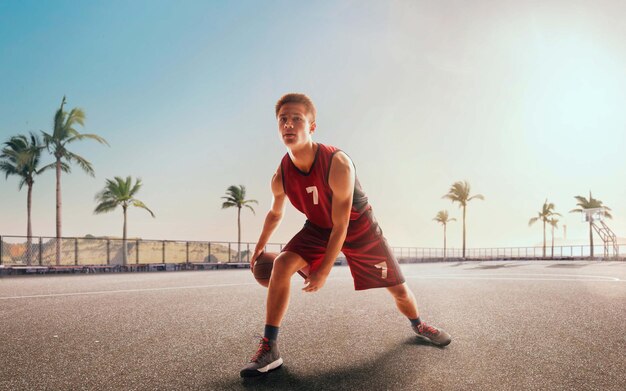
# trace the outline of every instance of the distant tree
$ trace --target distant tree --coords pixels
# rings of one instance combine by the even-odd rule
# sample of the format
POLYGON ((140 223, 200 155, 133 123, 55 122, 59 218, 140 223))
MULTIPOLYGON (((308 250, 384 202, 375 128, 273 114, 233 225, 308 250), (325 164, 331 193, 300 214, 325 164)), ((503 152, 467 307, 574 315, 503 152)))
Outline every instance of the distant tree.
POLYGON ((541 211, 539 211, 537 216, 530 219, 528 223, 529 226, 533 225, 536 221, 543 221, 543 257, 546 258, 546 224, 549 223, 549 219, 554 216, 562 216, 558 213, 554 212, 555 205, 552 203, 548 203, 547 198, 542 207, 541 211))
POLYGON ((244 206, 248 208, 255 214, 254 210, 250 204, 253 203, 258 204, 258 201, 254 200, 246 200, 246 189, 244 185, 237 186, 233 185, 227 188, 226 195, 220 198, 227 200, 222 203, 222 209, 233 207, 237 207, 237 211, 238 243, 238 261, 241 262, 241 225, 240 218, 241 210, 244 206))
POLYGON ((446 241, 447 243, 446 236, 446 232, 447 224, 452 221, 456 221, 456 219, 454 218, 449 218, 448 211, 446 210, 442 210, 438 212, 436 216, 433 220, 443 225, 444 233, 444 241, 443 254, 444 260, 446 257, 446 247, 447 249, 446 241))
POLYGON ((103 190, 96 194, 95 198, 98 203, 94 211, 95 214, 107 213, 114 210, 121 205, 123 212, 123 265, 127 265, 127 210, 129 206, 139 207, 146 210, 151 214, 154 219, 154 213, 141 201, 134 197, 139 191, 142 185, 141 179, 136 179, 134 186, 130 175, 125 179, 116 176, 113 180, 107 178, 106 184, 103 190))
MULTIPOLYGON (((570 210, 570 213, 583 213, 584 215, 586 209, 604 208, 604 217, 612 219, 612 215, 608 211, 612 210, 608 207, 603 205, 602 201, 598 199, 594 199, 590 190, 589 195, 589 199, 582 196, 575 196, 574 198, 578 201, 576 205, 580 207, 570 210)), ((591 219, 589 219, 589 228, 590 250, 590 255, 592 259, 594 256, 593 233, 593 223, 591 219)))
POLYGON ((554 217, 553 217, 548 220, 548 222, 551 227, 551 257, 554 257, 554 235, 555 229, 559 227, 558 226, 559 220, 554 217))
POLYGON ((465 258, 466 240, 466 211, 467 203, 473 199, 477 199, 484 200, 484 196, 480 194, 470 196, 470 184, 466 181, 457 181, 452 185, 447 194, 442 197, 450 200, 454 203, 455 202, 459 203, 459 207, 463 209, 463 230, 462 257, 465 258))
MULTIPOLYGON (((32 261, 32 251, 31 247, 32 229, 31 215, 32 209, 32 194, 35 176, 42 174, 45 171, 54 167, 54 164, 47 165, 39 168, 42 151, 44 147, 37 135, 30 133, 28 137, 24 135, 13 136, 8 141, 4 143, 4 147, 0 153, 0 171, 4 172, 7 179, 11 174, 21 178, 18 188, 20 191, 26 183, 27 187, 27 247, 26 252, 27 264, 30 265, 32 261)), ((60 169, 67 168, 63 164, 60 169)))
POLYGON ((95 134, 81 134, 75 128, 77 125, 84 126, 85 112, 79 108, 74 108, 68 113, 62 109, 66 102, 66 98, 64 95, 60 107, 57 111, 54 118, 54 127, 52 135, 42 131, 46 148, 56 158, 56 265, 60 264, 61 242, 62 233, 61 228, 61 211, 62 207, 61 194, 61 171, 70 172, 70 168, 68 163, 76 163, 89 175, 94 176, 94 171, 91 163, 81 156, 67 150, 67 145, 76 141, 80 141, 86 139, 92 139, 97 141, 102 144, 108 145, 105 139, 95 134), (66 169, 62 169, 65 163, 66 169))

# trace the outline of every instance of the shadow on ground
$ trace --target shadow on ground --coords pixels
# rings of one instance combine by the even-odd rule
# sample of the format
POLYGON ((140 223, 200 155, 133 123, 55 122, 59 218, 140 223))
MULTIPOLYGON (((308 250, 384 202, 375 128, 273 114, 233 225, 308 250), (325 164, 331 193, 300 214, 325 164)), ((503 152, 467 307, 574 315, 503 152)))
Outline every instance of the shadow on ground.
POLYGON ((548 268, 581 268, 587 266, 588 266, 588 264, 572 263, 558 263, 556 264, 552 264, 545 267, 548 268))
POLYGON ((520 264, 516 264, 511 263, 507 264, 487 265, 479 265, 472 268, 468 268, 467 270, 483 270, 498 269, 516 267, 523 266, 520 264))
MULTIPOLYGON (((258 378, 243 379, 238 376, 224 381, 208 383, 206 389, 235 390, 301 390, 305 391, 336 390, 388 389, 392 384, 394 389, 406 389, 415 379, 415 371, 409 377, 402 369, 407 362, 415 362, 416 358, 415 348, 420 345, 424 345, 429 348, 441 349, 415 337, 411 337, 378 357, 374 360, 357 366, 347 366, 331 371, 302 375, 291 371, 287 363, 281 368, 258 378), (389 380, 393 378, 393 385, 389 380)), ((311 369, 315 366, 313 358, 310 363, 311 369)))

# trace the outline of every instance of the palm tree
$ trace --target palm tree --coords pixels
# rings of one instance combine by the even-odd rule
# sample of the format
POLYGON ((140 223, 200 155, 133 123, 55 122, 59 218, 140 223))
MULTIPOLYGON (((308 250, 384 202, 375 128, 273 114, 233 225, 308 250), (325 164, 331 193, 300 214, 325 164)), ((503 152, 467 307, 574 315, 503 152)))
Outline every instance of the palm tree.
MULTIPOLYGON (((32 210, 32 192, 34 181, 34 177, 41 174, 45 171, 54 167, 53 163, 43 167, 39 167, 42 150, 44 147, 37 135, 30 133, 29 137, 22 135, 14 136, 4 143, 5 146, 0 153, 0 171, 5 172, 7 178, 11 175, 15 175, 21 178, 18 188, 20 191, 26 183, 28 189, 27 194, 27 248, 26 252, 27 264, 30 265, 32 260, 31 242, 32 234, 31 212, 32 210)), ((62 165, 62 169, 67 168, 62 165)))
MULTIPOLYGON (((574 198, 578 201, 576 205, 580 207, 570 210, 570 213, 586 213, 585 209, 604 208, 603 215, 608 218, 612 218, 612 215, 608 211, 612 210, 608 207, 603 205, 602 201, 598 199, 594 199, 590 190, 589 195, 589 199, 582 196, 575 196, 574 198)), ((590 249, 590 255, 592 259, 594 257, 593 232, 593 222, 591 218, 589 218, 589 227, 590 249)))
POLYGON ((465 258, 466 238, 466 211, 467 203, 473 199, 477 199, 484 200, 484 196, 480 194, 475 195, 470 197, 470 184, 466 181, 457 181, 452 185, 447 194, 442 197, 449 199, 453 202, 458 202, 460 207, 463 209, 463 234, 462 253, 462 257, 465 258))
POLYGON ((552 203, 548 203, 547 198, 542 207, 542 210, 538 212, 537 216, 530 219, 528 223, 529 226, 533 225, 537 221, 543 221, 543 257, 546 258, 546 224, 549 223, 549 218, 553 216, 562 216, 558 213, 554 212, 555 205, 552 203))
POLYGON ((444 260, 446 257, 446 233, 447 223, 451 222, 452 221, 456 221, 456 219, 454 218, 449 218, 448 211, 446 210, 442 210, 437 213, 437 214, 435 218, 433 218, 433 220, 442 224, 444 229, 444 243, 443 254, 444 260))
POLYGON ((558 229, 558 226, 559 220, 554 217, 553 217, 548 220, 548 222, 551 227, 551 257, 554 257, 554 232, 557 227, 558 229))
POLYGON ((104 138, 94 134, 81 134, 75 129, 76 125, 84 126, 85 115, 83 110, 79 108, 74 108, 68 113, 62 109, 66 102, 66 98, 64 95, 60 107, 55 114, 53 126, 54 126, 53 133, 49 134, 42 131, 46 148, 56 158, 56 264, 60 265, 61 241, 61 210, 62 206, 61 197, 61 188, 60 181, 64 160, 68 163, 66 172, 70 172, 69 163, 76 163, 89 175, 94 176, 94 171, 92 165, 84 158, 67 150, 67 144, 86 139, 92 139, 97 141, 102 144, 109 145, 104 138))
POLYGON ((233 207, 237 207, 238 209, 237 219, 238 231, 238 261, 241 262, 241 253, 240 249, 241 241, 241 225, 240 218, 241 210, 244 206, 248 208, 255 214, 254 209, 248 204, 253 203, 258 204, 258 201, 254 200, 246 200, 246 189, 244 185, 237 186, 233 185, 228 188, 226 192, 226 196, 220 198, 227 200, 222 204, 222 209, 233 207))
POLYGON ((142 185, 141 179, 137 178, 133 186, 131 175, 125 179, 116 176, 113 180, 107 178, 106 184, 103 190, 96 194, 95 199, 99 202, 94 211, 95 215, 112 211, 119 206, 122 206, 124 220, 123 227, 123 266, 127 265, 127 210, 129 206, 135 206, 146 210, 151 214, 154 219, 154 213, 141 201, 133 197, 138 193, 142 185))

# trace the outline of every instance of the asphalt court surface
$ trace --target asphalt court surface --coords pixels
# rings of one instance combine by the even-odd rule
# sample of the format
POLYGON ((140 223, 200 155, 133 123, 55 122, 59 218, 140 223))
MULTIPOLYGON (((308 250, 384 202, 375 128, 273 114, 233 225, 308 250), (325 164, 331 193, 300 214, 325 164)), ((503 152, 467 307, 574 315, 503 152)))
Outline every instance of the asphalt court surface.
POLYGON ((422 319, 451 333, 453 342, 445 349, 419 343, 385 289, 354 292, 348 267, 335 267, 323 289, 315 294, 301 292, 302 278, 294 275, 290 307, 280 332, 279 343, 285 364, 281 369, 255 381, 243 381, 237 372, 257 349, 256 335, 263 330, 266 289, 255 283, 249 270, 237 270, 0 277, 0 390, 409 390, 626 390, 626 262, 556 261, 492 261, 401 265, 409 286, 416 295, 422 319))

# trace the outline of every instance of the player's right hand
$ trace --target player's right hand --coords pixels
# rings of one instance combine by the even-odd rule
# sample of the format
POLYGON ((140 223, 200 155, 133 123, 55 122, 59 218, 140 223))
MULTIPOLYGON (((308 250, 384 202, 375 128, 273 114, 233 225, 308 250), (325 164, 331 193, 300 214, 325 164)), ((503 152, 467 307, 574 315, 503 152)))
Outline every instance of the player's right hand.
POLYGON ((252 273, 253 271, 254 265, 256 261, 257 258, 264 252, 262 247, 259 249, 255 249, 254 252, 250 258, 250 269, 252 273))

